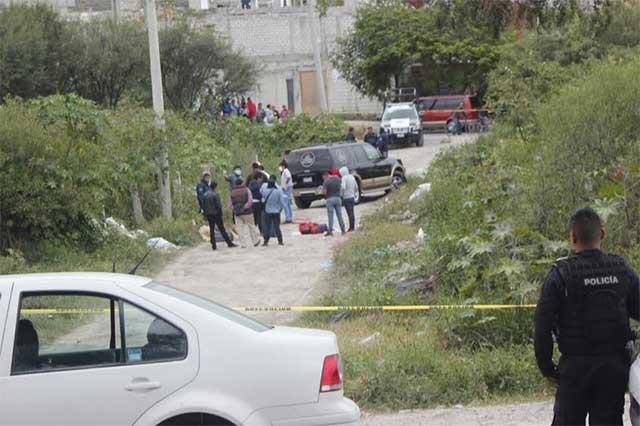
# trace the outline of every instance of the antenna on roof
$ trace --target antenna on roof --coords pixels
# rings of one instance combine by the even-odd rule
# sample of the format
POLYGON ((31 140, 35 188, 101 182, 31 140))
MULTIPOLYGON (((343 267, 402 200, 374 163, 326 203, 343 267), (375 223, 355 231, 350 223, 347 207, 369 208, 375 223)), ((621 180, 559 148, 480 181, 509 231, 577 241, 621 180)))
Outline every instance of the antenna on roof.
POLYGON ((128 273, 128 274, 133 275, 135 275, 138 269, 146 259, 151 252, 156 246, 160 240, 156 240, 154 244, 151 247, 140 260, 128 273))

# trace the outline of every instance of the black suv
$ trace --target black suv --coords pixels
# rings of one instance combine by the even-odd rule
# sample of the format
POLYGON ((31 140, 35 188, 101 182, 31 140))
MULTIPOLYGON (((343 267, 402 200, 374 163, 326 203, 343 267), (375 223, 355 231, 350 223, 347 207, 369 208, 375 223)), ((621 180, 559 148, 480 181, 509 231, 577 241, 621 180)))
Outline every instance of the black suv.
POLYGON ((323 185, 322 174, 333 169, 337 170, 346 166, 356 179, 359 187, 359 192, 356 197, 356 204, 360 201, 361 196, 366 196, 374 193, 387 192, 397 187, 405 181, 405 169, 401 161, 394 158, 382 158, 378 150, 367 143, 357 142, 340 142, 297 149, 290 152, 286 158, 294 183, 293 195, 296 206, 303 209, 308 208, 314 200, 323 199, 322 183, 323 185))

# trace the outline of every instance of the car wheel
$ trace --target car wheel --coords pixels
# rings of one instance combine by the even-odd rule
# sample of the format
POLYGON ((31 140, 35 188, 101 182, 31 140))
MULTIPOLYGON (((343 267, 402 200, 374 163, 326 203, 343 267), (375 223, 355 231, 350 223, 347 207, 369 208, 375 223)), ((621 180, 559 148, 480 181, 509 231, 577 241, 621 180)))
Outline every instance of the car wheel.
POLYGON ((422 131, 420 131, 420 134, 418 139, 416 143, 417 148, 418 147, 422 147, 424 144, 424 136, 422 131))
POLYGON ((294 202, 296 206, 300 209, 307 209, 310 207, 311 203, 311 201, 304 200, 300 198, 294 197, 294 202))
POLYGON ((356 193, 354 197, 354 202, 357 206, 362 200, 361 185, 359 180, 356 180, 357 184, 357 189, 356 193))
POLYGON ((392 182, 391 189, 395 190, 399 189, 402 184, 406 181, 403 173, 401 172, 396 172, 393 176, 392 182))

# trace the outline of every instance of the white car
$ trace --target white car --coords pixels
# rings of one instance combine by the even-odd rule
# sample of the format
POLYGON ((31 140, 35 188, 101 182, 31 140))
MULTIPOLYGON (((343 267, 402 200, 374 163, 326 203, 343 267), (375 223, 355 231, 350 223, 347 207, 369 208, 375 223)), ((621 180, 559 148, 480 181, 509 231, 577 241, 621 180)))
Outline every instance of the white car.
POLYGON ((144 278, 128 275, 97 273, 61 273, 0 276, 0 425, 118 425, 154 426, 162 425, 359 425, 360 413, 356 404, 343 396, 341 368, 336 336, 328 331, 267 326, 220 305, 144 278))
POLYGON ((393 145, 402 143, 407 144, 414 144, 419 147, 424 145, 424 138, 421 119, 413 102, 398 103, 388 104, 381 119, 381 127, 384 128, 389 136, 389 143, 393 145))

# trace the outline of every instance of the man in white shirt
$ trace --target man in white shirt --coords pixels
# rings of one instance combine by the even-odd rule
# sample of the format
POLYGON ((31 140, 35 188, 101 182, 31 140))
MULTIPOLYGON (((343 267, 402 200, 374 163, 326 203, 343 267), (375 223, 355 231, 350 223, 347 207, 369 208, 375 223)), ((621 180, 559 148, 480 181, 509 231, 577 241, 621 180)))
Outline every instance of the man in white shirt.
POLYGON ((283 160, 281 163, 279 168, 281 172, 281 188, 284 196, 284 200, 285 224, 289 224, 292 223, 292 209, 291 205, 293 188, 293 184, 292 175, 288 168, 287 160, 283 160))
POLYGON ((351 175, 347 167, 343 167, 340 169, 341 181, 341 188, 343 203, 348 216, 349 224, 348 232, 354 231, 355 227, 355 199, 359 190, 357 182, 353 175, 351 175))

